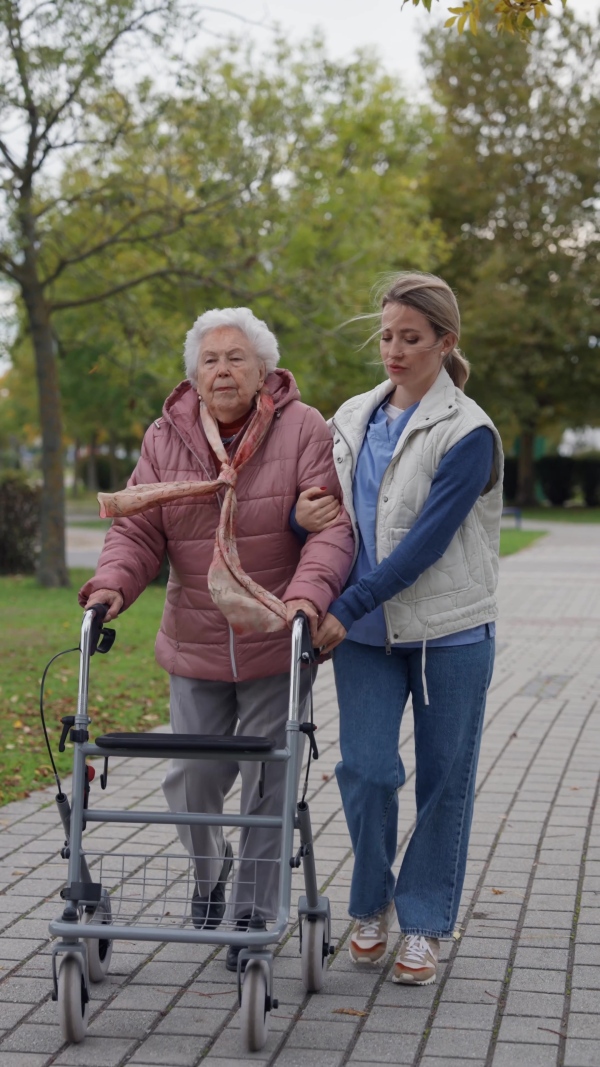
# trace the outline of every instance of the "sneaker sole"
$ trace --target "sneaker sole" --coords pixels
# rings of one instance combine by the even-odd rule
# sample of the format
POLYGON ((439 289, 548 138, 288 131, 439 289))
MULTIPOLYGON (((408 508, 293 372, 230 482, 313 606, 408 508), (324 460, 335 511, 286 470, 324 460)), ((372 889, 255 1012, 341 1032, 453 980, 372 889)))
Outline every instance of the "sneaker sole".
POLYGON ((349 952, 350 958, 354 964, 361 966, 374 966, 382 961, 386 951, 385 949, 381 954, 375 958, 366 956, 355 957, 350 950, 349 952))
POLYGON ((409 975, 405 974, 397 975, 395 972, 392 976, 392 980, 394 984, 403 984, 419 986, 426 986, 435 983, 437 975, 435 974, 428 978, 424 979, 416 979, 409 975))

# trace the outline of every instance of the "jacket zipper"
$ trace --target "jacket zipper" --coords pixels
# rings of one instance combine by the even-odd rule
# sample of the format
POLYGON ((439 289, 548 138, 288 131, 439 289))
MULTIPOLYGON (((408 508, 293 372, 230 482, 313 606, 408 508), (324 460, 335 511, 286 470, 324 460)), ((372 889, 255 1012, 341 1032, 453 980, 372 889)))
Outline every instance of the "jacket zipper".
POLYGON ((229 645, 230 657, 233 675, 235 681, 239 680, 238 679, 237 668, 235 656, 235 639, 233 629, 229 625, 229 645))
MULTIPOLYGON (((392 458, 385 471, 381 481, 378 493, 376 508, 376 527, 375 531, 376 541, 376 561, 379 565, 378 538, 378 526, 377 519, 380 509, 380 504, 383 482, 391 466, 396 462, 403 452, 407 442, 417 431, 425 428, 430 429, 422 424, 421 424, 412 428, 410 433, 406 437, 401 448, 392 458)), ((384 602, 382 606, 386 630, 386 640, 385 645, 386 651, 386 655, 391 655, 391 638, 390 636, 391 628, 386 611, 386 603, 384 602)), ((430 424, 432 426, 449 417, 446 412, 430 424)))
MULTIPOLYGON (((354 453, 352 446, 348 439, 332 417, 331 423, 337 433, 338 432, 345 443, 350 453, 352 461, 351 472, 351 483, 353 478, 357 462, 357 458, 354 453)), ((353 505, 351 514, 348 510, 350 517, 354 535, 354 552, 352 566, 353 567, 358 556, 359 546, 359 532, 353 505)))

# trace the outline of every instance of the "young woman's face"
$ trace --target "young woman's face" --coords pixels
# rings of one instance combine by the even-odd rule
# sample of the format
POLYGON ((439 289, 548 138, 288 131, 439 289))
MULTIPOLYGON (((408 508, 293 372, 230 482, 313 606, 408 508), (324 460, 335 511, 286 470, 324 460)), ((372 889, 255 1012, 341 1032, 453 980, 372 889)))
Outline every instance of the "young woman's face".
POLYGON ((382 329, 380 337, 380 354, 389 378, 410 403, 419 401, 434 383, 440 371, 444 357, 457 341, 453 334, 447 334, 440 338, 424 315, 412 308, 397 303, 388 303, 382 311, 382 329))

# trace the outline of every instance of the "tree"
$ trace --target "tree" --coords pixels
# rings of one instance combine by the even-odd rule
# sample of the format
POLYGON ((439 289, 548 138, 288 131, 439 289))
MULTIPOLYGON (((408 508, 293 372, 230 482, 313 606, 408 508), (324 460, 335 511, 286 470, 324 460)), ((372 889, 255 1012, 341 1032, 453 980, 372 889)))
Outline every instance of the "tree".
POLYGON ((429 158, 429 188, 433 213, 441 220, 453 252, 443 272, 458 293, 463 310, 464 343, 474 363, 470 389, 510 434, 519 433, 519 501, 527 504, 534 499, 533 441, 537 433, 591 420, 600 379, 596 347, 600 332, 600 227, 597 132, 600 116, 600 90, 598 81, 599 29, 578 23, 569 12, 563 16, 560 34, 546 26, 530 44, 511 37, 493 41, 489 36, 449 39, 436 32, 427 35, 425 61, 435 98, 441 109, 441 136, 429 158))

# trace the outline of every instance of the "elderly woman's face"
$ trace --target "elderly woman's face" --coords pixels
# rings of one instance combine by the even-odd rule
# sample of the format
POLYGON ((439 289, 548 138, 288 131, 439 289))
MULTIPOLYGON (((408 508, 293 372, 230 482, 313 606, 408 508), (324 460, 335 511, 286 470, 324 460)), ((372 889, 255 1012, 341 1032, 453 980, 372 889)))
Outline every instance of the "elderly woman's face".
POLYGON ((224 423, 232 423, 239 419, 250 410, 255 396, 265 381, 265 367, 254 351, 250 342, 244 333, 235 327, 218 327, 208 332, 202 342, 198 362, 198 392, 215 418, 224 423))

